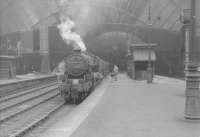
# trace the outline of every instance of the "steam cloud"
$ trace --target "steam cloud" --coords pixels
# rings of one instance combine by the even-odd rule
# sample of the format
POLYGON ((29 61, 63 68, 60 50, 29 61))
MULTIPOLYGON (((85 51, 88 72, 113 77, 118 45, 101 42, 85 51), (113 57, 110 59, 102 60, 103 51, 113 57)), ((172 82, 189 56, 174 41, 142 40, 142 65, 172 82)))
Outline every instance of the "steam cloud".
MULTIPOLYGON (((59 30, 60 28, 60 33, 63 39, 68 43, 70 43, 70 41, 74 41, 74 39, 78 39, 76 40, 79 46, 82 47, 82 50, 85 50, 86 48, 82 40, 81 41, 81 37, 87 37, 87 35, 95 29, 99 27, 99 23, 100 23, 107 20, 112 20, 112 17, 107 16, 114 12, 115 13, 117 12, 115 11, 108 6, 106 5, 112 5, 112 7, 117 7, 117 5, 121 1, 117 0, 57 0, 59 1, 59 5, 61 9, 62 13, 62 15, 65 15, 65 17, 60 17, 61 22, 62 23, 58 25, 59 30), (79 33, 72 32, 73 26, 74 28, 76 23, 76 32, 78 32, 79 33), (66 17, 70 17, 70 19, 68 18, 66 17)), ((123 0, 126 1, 128 0, 123 0)))
POLYGON ((65 42, 68 44, 72 43, 74 49, 80 48, 82 52, 83 51, 86 51, 87 49, 80 35, 75 32, 74 32, 71 30, 75 27, 75 23, 69 18, 62 15, 61 14, 60 19, 61 23, 56 27, 60 30, 60 34, 65 42))

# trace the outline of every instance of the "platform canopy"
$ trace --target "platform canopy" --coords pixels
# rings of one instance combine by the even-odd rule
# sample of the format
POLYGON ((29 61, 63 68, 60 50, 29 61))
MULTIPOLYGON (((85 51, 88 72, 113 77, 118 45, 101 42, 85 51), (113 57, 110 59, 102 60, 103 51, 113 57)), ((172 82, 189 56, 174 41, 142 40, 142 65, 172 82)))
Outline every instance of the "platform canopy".
POLYGON ((156 61, 156 55, 154 51, 150 51, 150 52, 147 50, 138 50, 133 52, 133 57, 134 61, 148 61, 150 59, 152 61, 156 61))
POLYGON ((143 43, 139 44, 134 44, 130 45, 130 49, 132 52, 133 57, 134 61, 148 61, 150 59, 152 61, 156 61, 156 56, 155 49, 157 45, 156 43, 152 43, 148 44, 146 43, 143 43))

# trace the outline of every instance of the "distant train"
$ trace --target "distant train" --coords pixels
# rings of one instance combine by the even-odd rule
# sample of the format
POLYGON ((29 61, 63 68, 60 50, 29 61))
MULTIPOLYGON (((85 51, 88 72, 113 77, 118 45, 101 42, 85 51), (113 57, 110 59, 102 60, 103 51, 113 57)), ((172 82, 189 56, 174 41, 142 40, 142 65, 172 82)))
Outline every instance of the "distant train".
POLYGON ((79 103, 81 101, 88 96, 91 92, 103 78, 104 77, 109 74, 110 68, 110 64, 107 62, 94 55, 87 52, 83 52, 79 50, 74 50, 73 53, 64 59, 64 75, 60 76, 59 79, 60 83, 59 86, 59 90, 66 103, 68 102, 72 102, 75 104, 79 103))

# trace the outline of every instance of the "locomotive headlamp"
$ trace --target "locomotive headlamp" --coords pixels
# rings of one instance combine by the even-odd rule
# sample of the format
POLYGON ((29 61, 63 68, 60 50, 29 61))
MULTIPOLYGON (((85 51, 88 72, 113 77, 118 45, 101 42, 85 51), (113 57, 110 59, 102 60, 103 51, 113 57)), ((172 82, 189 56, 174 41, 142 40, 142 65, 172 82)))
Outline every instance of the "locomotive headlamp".
POLYGON ((72 82, 73 85, 78 85, 79 83, 79 79, 73 79, 72 82))

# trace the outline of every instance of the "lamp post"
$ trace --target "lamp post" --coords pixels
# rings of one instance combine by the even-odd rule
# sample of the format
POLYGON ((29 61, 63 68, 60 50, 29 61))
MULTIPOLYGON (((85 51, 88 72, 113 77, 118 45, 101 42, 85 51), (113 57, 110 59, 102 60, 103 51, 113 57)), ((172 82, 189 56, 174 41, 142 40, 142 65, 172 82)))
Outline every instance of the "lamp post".
POLYGON ((149 83, 149 84, 153 82, 153 71, 151 61, 151 50, 150 37, 151 33, 150 35, 150 30, 152 26, 151 19, 151 0, 149 0, 149 5, 148 20, 148 25, 149 31, 148 36, 147 40, 148 38, 148 60, 147 75, 147 83, 149 83))
POLYGON ((186 72, 185 70, 186 82, 186 92, 185 111, 185 118, 195 120, 200 119, 200 73, 198 69, 200 64, 199 61, 200 61, 198 55, 200 49, 199 48, 198 41, 196 40, 197 36, 198 27, 197 25, 196 14, 199 14, 197 10, 199 9, 196 7, 200 5, 200 4, 199 0, 187 0, 186 6, 187 5, 188 6, 183 12, 183 17, 182 15, 181 22, 183 23, 185 31, 184 30, 185 36, 185 50, 186 48, 185 54, 186 52, 185 59, 185 66, 186 72))

